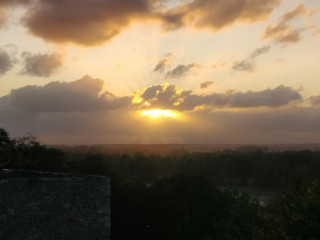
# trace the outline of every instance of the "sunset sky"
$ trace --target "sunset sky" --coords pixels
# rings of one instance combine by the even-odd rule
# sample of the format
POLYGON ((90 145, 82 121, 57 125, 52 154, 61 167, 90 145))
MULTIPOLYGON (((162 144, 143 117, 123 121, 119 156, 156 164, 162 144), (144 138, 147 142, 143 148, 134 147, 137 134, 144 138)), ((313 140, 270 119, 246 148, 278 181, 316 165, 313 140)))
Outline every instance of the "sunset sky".
POLYGON ((4 127, 13 137, 31 133, 47 144, 154 143, 166 144, 173 143, 238 143, 242 144, 285 143, 320 143, 320 0, 314 0, 99 0, 0 0, 0 127, 4 127))

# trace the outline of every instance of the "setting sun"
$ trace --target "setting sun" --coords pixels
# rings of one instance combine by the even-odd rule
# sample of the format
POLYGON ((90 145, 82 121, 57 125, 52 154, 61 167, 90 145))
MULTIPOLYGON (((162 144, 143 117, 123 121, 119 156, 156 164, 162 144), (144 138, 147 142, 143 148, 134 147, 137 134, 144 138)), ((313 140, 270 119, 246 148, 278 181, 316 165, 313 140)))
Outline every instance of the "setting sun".
POLYGON ((163 110, 157 109, 153 109, 151 110, 147 110, 142 112, 143 117, 144 116, 148 116, 153 118, 166 117, 175 118, 179 115, 177 113, 171 110, 163 110))

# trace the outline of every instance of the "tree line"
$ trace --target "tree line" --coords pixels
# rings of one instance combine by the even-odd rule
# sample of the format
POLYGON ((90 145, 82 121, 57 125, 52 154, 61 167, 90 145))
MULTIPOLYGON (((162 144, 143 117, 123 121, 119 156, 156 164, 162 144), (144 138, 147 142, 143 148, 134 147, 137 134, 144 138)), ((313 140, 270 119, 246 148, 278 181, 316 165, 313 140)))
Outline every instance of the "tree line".
POLYGON ((320 152, 314 151, 296 151, 270 152, 264 149, 228 150, 209 153, 193 152, 180 152, 166 156, 137 153, 133 155, 121 154, 106 154, 67 152, 41 144, 31 135, 19 138, 11 139, 5 129, 0 129, 0 139, 6 138, 12 142, 12 146, 7 145, 7 141, 0 141, 0 158, 2 163, 11 160, 8 167, 27 170, 68 172, 74 174, 89 174, 110 176, 112 181, 112 239, 173 239, 177 240, 246 239, 259 239, 263 240, 276 239, 320 239, 320 152), (239 186, 251 186, 263 189, 276 190, 279 194, 264 204, 253 198, 236 190, 239 186), (229 186, 222 191, 220 186, 229 186))

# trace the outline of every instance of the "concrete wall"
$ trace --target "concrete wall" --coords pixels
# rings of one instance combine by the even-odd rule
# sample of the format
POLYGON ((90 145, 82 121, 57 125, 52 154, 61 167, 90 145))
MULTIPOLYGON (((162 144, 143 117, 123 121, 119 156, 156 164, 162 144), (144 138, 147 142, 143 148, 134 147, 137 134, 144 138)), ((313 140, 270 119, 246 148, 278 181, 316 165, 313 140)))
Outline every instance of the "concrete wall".
POLYGON ((43 173, 19 171, 0 171, 0 240, 7 240, 106 240, 110 239, 110 179, 107 177, 93 176, 77 176, 65 174, 43 173))

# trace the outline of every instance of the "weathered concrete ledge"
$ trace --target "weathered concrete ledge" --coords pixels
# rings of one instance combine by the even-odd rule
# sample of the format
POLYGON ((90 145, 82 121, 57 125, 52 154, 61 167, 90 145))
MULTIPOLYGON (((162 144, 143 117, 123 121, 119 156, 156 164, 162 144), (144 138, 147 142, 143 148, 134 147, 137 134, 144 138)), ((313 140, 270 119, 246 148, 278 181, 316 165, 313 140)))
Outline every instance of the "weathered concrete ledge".
POLYGON ((75 175, 60 173, 35 172, 11 170, 1 170, 0 175, 0 240, 7 240, 106 240, 110 239, 110 192, 111 190, 109 178, 100 176, 75 175))

